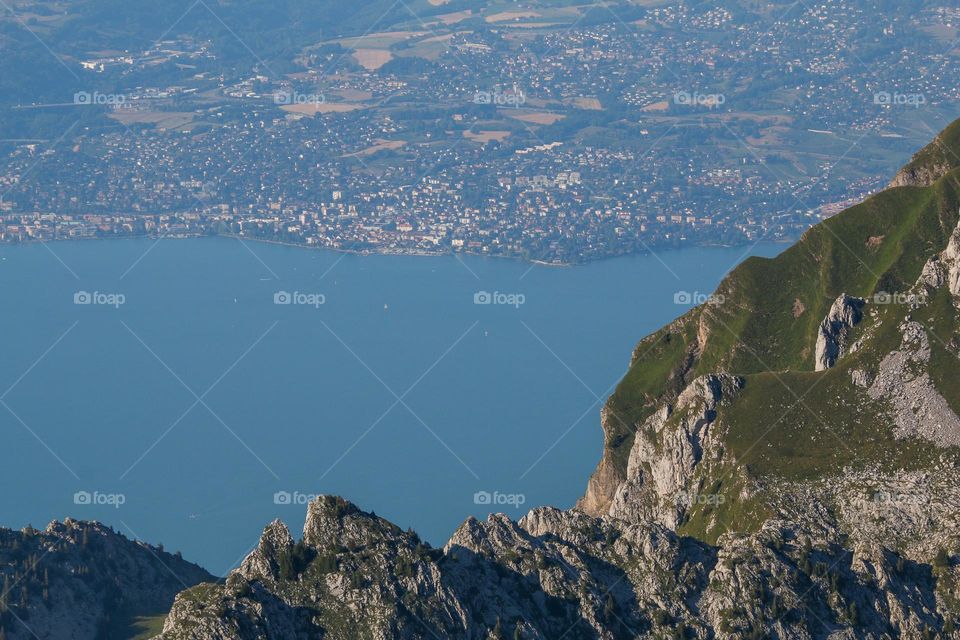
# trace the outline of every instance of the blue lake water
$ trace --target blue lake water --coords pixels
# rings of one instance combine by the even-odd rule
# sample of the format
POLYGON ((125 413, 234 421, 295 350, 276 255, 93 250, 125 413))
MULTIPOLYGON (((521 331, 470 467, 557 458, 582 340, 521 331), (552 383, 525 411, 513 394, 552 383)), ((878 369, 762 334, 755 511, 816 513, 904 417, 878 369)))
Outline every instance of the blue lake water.
MULTIPOLYGON (((690 307, 674 302, 676 292, 709 292, 744 254, 745 248, 693 248, 561 268, 474 257, 359 256, 210 237, 206 239, 95 241, 0 247, 0 399, 0 523, 9 527, 39 526, 67 516, 104 521, 125 534, 162 544, 220 575, 234 566, 256 541, 265 523, 280 517, 296 532, 301 529, 306 495, 337 493, 440 545, 467 516, 502 511, 515 517, 542 503, 569 508, 582 493, 602 448, 599 408, 625 370, 634 343, 690 307)), ((761 244, 750 250, 753 255, 774 256, 783 245, 761 244)))

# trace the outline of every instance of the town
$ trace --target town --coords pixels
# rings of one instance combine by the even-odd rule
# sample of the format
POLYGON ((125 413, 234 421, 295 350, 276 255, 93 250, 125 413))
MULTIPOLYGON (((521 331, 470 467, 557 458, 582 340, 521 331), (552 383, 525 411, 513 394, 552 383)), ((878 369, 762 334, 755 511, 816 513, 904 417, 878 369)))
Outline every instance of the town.
POLYGON ((899 14, 875 30, 861 2, 837 0, 774 15, 763 38, 744 28, 743 13, 711 5, 650 7, 636 15, 582 15, 556 9, 487 15, 461 10, 364 36, 322 42, 299 52, 296 73, 275 74, 265 62, 237 72, 225 71, 211 43, 185 36, 162 41, 143 52, 85 59, 81 66, 95 80, 66 107, 21 105, 17 108, 99 110, 104 118, 68 139, 0 143, 0 242, 20 242, 128 236, 224 235, 357 252, 414 253, 466 252, 565 264, 665 247, 791 240, 823 218, 881 188, 929 131, 905 124, 923 114, 933 131, 960 100, 960 75, 943 43, 960 27, 960 12, 944 6, 899 14), (177 71, 170 83, 144 84, 144 73, 167 64, 177 71), (127 91, 98 90, 96 78, 112 74, 127 91), (923 59, 902 65, 908 41, 923 59), (919 46, 916 33, 943 33, 919 46))

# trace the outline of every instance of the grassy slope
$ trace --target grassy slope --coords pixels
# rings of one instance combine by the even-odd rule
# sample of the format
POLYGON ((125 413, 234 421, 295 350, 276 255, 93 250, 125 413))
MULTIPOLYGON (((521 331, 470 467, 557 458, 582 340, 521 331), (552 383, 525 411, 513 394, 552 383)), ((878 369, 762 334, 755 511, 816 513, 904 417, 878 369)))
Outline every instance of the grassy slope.
MULTIPOLYGON (((891 440, 869 428, 878 424, 872 409, 849 397, 849 365, 819 375, 812 372, 817 327, 841 292, 866 298, 879 291, 902 292, 913 284, 927 259, 942 250, 956 225, 960 196, 960 170, 955 170, 930 187, 901 187, 883 192, 810 229, 798 243, 774 259, 750 258, 728 275, 717 290, 725 297, 724 305, 699 307, 640 343, 634 353, 634 362, 606 405, 614 417, 608 421, 606 443, 609 459, 623 473, 632 443, 632 429, 665 400, 671 400, 695 376, 723 370, 747 377, 748 385, 728 417, 737 430, 729 435, 732 451, 758 473, 787 469, 789 475, 813 475, 855 459, 881 461, 890 455, 891 440), (854 453, 838 439, 864 443, 861 451, 854 453), (705 345, 698 345, 697 335, 701 322, 708 337, 705 345), (765 442, 751 448, 761 434, 765 442), (805 310, 795 314, 797 300, 805 310), (780 418, 786 409, 794 405, 788 416, 780 418), (796 400, 809 390, 802 403, 796 400)), ((956 382, 956 362, 944 345, 935 344, 930 376, 956 409, 960 402, 960 383, 956 382)), ((914 157, 913 162, 939 161, 956 150, 953 165, 960 165, 960 120, 914 157)), ((881 316, 876 321, 880 328, 870 344, 879 352, 899 345, 896 322, 881 316)), ((955 329, 949 300, 940 302, 940 331, 948 344, 955 329)), ((922 456, 906 447, 902 455, 919 461, 922 456)), ((860 357, 870 358, 869 348, 860 357)))

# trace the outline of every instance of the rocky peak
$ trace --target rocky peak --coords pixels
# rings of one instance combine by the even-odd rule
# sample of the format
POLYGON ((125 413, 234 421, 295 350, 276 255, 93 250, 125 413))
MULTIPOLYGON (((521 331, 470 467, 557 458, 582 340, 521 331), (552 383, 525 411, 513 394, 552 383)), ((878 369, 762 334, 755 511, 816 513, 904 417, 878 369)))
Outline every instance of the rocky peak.
POLYGON ((280 578, 281 566, 281 559, 285 554, 289 554, 294 544, 293 537, 285 524, 278 520, 275 520, 265 528, 258 545, 244 560, 237 572, 248 580, 276 580, 280 578))
POLYGON ((303 531, 303 539, 306 544, 316 549, 323 549, 344 546, 348 547, 369 544, 380 539, 393 537, 399 534, 400 530, 392 524, 372 513, 363 512, 353 504, 337 496, 319 496, 308 504, 307 515, 303 531))
MULTIPOLYGON (((468 518, 453 534, 443 550, 448 553, 455 548, 462 548, 486 556, 496 555, 505 549, 514 548, 528 535, 521 525, 504 514, 491 514, 486 521, 482 522, 472 517, 468 518)), ((524 543, 523 546, 530 546, 524 543)))
POLYGON ((815 371, 822 371, 831 368, 842 355, 851 329, 861 321, 865 300, 842 293, 832 305, 827 315, 821 323, 818 329, 815 352, 815 371))

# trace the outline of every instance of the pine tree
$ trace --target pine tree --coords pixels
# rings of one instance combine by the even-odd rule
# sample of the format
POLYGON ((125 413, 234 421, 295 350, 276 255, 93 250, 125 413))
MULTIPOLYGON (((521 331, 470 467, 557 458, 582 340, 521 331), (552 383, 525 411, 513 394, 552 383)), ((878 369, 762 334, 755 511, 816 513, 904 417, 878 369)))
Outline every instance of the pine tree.
POLYGON ((492 636, 498 640, 503 640, 503 633, 501 619, 498 617, 494 628, 492 632, 492 636))
POLYGON ((604 608, 604 617, 605 621, 609 624, 616 614, 616 602, 612 595, 613 594, 608 593, 604 608))
POLYGON ((941 548, 937 553, 933 563, 935 567, 940 568, 944 568, 950 565, 950 557, 945 549, 941 548))
POLYGON ((9 594, 10 588, 9 575, 5 573, 4 577, 2 593, 0 593, 0 613, 5 613, 9 605, 9 594))

